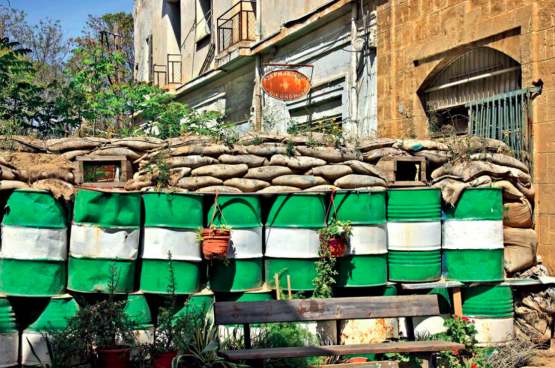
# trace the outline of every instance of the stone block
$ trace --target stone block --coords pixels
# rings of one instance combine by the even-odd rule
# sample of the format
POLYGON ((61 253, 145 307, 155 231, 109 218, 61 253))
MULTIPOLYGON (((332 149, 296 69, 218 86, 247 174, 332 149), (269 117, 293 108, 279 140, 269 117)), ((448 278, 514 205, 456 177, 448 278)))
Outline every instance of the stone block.
POLYGON ((534 135, 536 136, 535 143, 535 149, 536 153, 551 153, 555 152, 555 134, 552 133, 555 132, 555 121, 551 121, 549 122, 545 122, 538 124, 534 125, 534 135))
POLYGON ((540 243, 538 250, 538 255, 540 255, 543 263, 548 270, 550 276, 555 276, 555 245, 543 244, 540 243))
POLYGON ((535 178, 534 182, 538 184, 546 184, 555 183, 555 153, 536 153, 534 157, 534 172, 535 178))
MULTIPOLYGON (((555 184, 538 184, 537 189, 538 189, 537 194, 537 199, 538 207, 535 211, 540 215, 551 214, 555 214, 555 184)), ((555 244, 555 240, 553 243, 555 244)))

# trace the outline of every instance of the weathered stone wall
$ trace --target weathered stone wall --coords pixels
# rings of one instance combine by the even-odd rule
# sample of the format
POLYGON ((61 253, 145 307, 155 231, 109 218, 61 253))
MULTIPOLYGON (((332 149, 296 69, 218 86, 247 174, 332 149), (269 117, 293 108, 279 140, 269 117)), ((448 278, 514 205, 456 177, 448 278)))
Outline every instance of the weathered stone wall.
POLYGON ((427 119, 424 107, 416 91, 435 77, 450 61, 470 49, 482 46, 490 47, 506 54, 522 64, 522 87, 531 87, 533 82, 542 79, 544 83, 543 93, 533 101, 535 160, 534 181, 537 190, 535 219, 540 238, 540 252, 551 271, 555 270, 555 175, 551 167, 555 159, 555 144, 552 133, 555 121, 555 24, 553 13, 555 2, 551 0, 531 0, 509 1, 494 0, 406 1, 391 1, 381 0, 377 2, 378 20, 378 133, 385 136, 403 137, 413 132, 420 137, 427 137, 427 119), (404 108, 402 115, 398 111, 399 104, 403 104, 404 108))

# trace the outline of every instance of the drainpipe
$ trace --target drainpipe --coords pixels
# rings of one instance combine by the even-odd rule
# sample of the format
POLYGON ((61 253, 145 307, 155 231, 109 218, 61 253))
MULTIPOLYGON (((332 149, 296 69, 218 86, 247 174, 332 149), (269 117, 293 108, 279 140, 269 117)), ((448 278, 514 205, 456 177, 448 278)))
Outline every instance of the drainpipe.
POLYGON ((262 19, 261 4, 262 0, 257 0, 256 3, 256 21, 257 25, 256 40, 257 42, 261 40, 262 34, 262 19))
POLYGON ((356 123, 357 119, 358 102, 357 97, 357 59, 358 53, 354 51, 354 42, 357 36, 357 19, 358 13, 357 2, 353 2, 351 6, 351 48, 350 71, 349 75, 350 93, 349 97, 350 113, 349 112, 350 122, 347 128, 353 136, 358 136, 357 125, 356 123))
POLYGON ((254 108, 254 126, 255 130, 260 131, 262 130, 262 113, 263 99, 261 82, 262 74, 262 57, 258 52, 255 56, 255 85, 254 108))

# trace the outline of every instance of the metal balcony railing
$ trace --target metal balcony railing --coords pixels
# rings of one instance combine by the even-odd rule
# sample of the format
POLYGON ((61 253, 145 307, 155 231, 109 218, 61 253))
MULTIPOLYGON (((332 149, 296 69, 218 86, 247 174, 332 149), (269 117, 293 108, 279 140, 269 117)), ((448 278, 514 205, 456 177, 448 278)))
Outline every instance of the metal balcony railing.
POLYGON ((221 52, 242 41, 255 41, 256 33, 256 1, 240 1, 232 7, 217 19, 218 37, 218 52, 221 52))
POLYGON ((167 83, 167 76, 166 65, 153 64, 153 68, 152 73, 152 77, 151 79, 153 84, 161 88, 165 86, 167 83))
POLYGON ((182 69, 181 54, 168 54, 167 57, 168 84, 181 84, 182 82, 181 73, 182 75, 182 69))

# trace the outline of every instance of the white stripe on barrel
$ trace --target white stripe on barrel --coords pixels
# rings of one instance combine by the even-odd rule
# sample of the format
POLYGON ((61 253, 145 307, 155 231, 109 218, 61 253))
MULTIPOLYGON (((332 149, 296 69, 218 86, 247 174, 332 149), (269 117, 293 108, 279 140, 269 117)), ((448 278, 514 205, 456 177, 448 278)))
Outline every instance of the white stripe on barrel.
POLYGON ((231 232, 231 242, 227 254, 227 258, 233 259, 240 259, 261 258, 263 255, 263 248, 262 244, 263 236, 263 227, 257 227, 255 228, 233 229, 231 232))
POLYGON ((34 355, 29 345, 29 341, 31 343, 36 354, 39 358, 43 364, 49 364, 51 363, 48 351, 46 340, 41 332, 24 330, 22 334, 21 353, 21 361, 22 365, 36 365, 41 364, 34 355))
MULTIPOLYGON (((445 321, 451 318, 451 315, 447 313, 436 316, 420 317, 413 317, 413 321, 414 331, 416 335, 426 336, 444 332, 447 331, 447 327, 444 326, 445 321)), ((407 334, 406 318, 400 318, 399 321, 400 327, 400 331, 406 338, 407 334)))
POLYGON ((264 256, 276 258, 314 258, 318 257, 319 241, 318 230, 309 228, 287 228, 267 227, 265 236, 266 238, 266 252, 264 256))
POLYGON ((350 242, 350 247, 346 250, 346 255, 359 255, 382 254, 387 253, 387 229, 386 224, 380 224, 378 225, 369 225, 353 226, 352 235, 350 242))
POLYGON ((10 367, 17 366, 18 362, 19 348, 19 332, 11 332, 9 333, 0 333, 0 368, 10 367))
POLYGON ((514 336, 514 317, 502 318, 490 318, 468 317, 475 322, 474 324, 477 331, 476 339, 479 346, 487 346, 491 344, 501 344, 513 340, 514 336))
POLYGON ((168 258, 168 252, 171 251, 173 260, 198 262, 202 261, 200 243, 197 239, 196 230, 189 229, 150 227, 143 228, 143 236, 141 240, 142 244, 140 257, 146 259, 157 259, 164 260, 168 258))
POLYGON ((60 229, 54 228, 39 228, 12 226, 2 225, 2 245, 0 255, 4 258, 23 259, 30 260, 43 259, 62 261, 67 260, 67 228, 60 229))
POLYGON ((388 246, 388 250, 401 251, 431 251, 441 249, 441 232, 442 230, 440 221, 435 221, 433 222, 390 222, 387 224, 388 246))
POLYGON ((502 220, 496 221, 472 221, 450 220, 446 220, 443 225, 443 249, 503 249, 503 224, 502 220))
POLYGON ((87 257, 96 258, 136 260, 138 254, 140 230, 137 228, 111 228, 87 225, 73 224, 70 242, 70 252, 73 257, 87 257))

